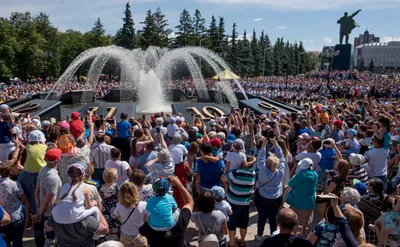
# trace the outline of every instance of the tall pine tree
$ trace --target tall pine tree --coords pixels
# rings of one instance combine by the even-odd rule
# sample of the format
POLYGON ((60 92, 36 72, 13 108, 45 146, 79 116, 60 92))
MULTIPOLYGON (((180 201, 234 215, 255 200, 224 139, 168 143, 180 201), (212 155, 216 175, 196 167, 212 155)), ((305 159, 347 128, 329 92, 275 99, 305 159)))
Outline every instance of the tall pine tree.
POLYGON ((225 34, 225 24, 224 19, 223 17, 219 17, 218 34, 218 45, 216 51, 216 52, 224 58, 226 58, 226 46, 225 41, 226 43, 225 34))
MULTIPOLYGON (((300 60, 299 73, 302 74, 300 73, 305 73, 306 71, 305 56, 306 52, 304 48, 303 44, 300 40, 299 45, 299 46, 298 50, 300 54, 303 54, 301 55, 300 56, 300 60)), ((313 65, 312 65, 309 67, 313 68, 313 65)))
POLYGON ((142 30, 140 32, 140 44, 142 49, 146 49, 150 46, 152 45, 156 45, 157 41, 157 29, 155 21, 152 13, 149 9, 146 14, 146 17, 144 21, 140 23, 144 25, 142 30))
POLYGON ((212 16, 210 26, 207 32, 208 33, 208 37, 210 41, 210 49, 215 52, 218 52, 219 47, 219 31, 217 25, 216 20, 214 16, 212 16))
POLYGON ((238 71, 238 62, 237 58, 238 50, 237 40, 238 34, 236 30, 236 23, 233 23, 232 31, 232 35, 230 37, 228 59, 227 59, 230 66, 233 71, 238 71))
POLYGON ((249 41, 247 37, 247 34, 246 29, 243 34, 243 40, 238 41, 238 53, 239 67, 239 71, 242 76, 246 76, 251 74, 253 70, 254 63, 253 54, 252 56, 251 46, 249 41))
POLYGON ((185 9, 181 12, 180 16, 179 25, 175 27, 178 31, 176 32, 177 36, 175 42, 175 46, 178 47, 182 47, 190 45, 194 45, 193 38, 194 38, 194 34, 193 21, 191 17, 189 12, 185 9))
POLYGON ((165 17, 160 8, 157 8, 154 14, 153 13, 153 18, 155 23, 157 35, 157 42, 156 46, 163 47, 168 47, 169 43, 169 36, 172 32, 172 30, 168 28, 168 21, 165 17))
POLYGON ((202 16, 200 11, 197 9, 196 8, 195 13, 193 19, 193 24, 195 40, 195 45, 199 45, 201 39, 206 31, 205 24, 205 20, 202 16))
POLYGON ((117 46, 119 46, 123 47, 127 49, 132 49, 136 48, 136 36, 134 26, 134 21, 133 21, 129 3, 128 1, 125 7, 125 13, 124 11, 125 16, 126 17, 122 18, 124 22, 123 27, 119 30, 118 31, 115 37, 115 41, 117 46))
POLYGON ((254 60, 254 70, 252 71, 252 75, 257 76, 259 76, 261 73, 261 61, 263 53, 263 50, 261 53, 257 38, 255 29, 253 29, 253 34, 251 44, 252 55, 254 60))
POLYGON ((104 27, 99 17, 98 17, 97 21, 94 23, 94 27, 92 28, 91 32, 93 36, 93 42, 96 47, 97 45, 97 47, 102 45, 102 37, 104 36, 105 32, 104 27))

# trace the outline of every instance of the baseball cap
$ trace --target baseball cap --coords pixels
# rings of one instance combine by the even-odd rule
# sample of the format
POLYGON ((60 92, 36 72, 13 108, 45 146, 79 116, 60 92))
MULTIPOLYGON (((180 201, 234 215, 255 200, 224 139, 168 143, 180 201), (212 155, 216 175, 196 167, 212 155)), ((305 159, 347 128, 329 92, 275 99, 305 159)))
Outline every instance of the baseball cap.
POLYGON ((44 134, 39 130, 35 130, 31 132, 28 136, 28 142, 41 142, 46 140, 44 134))
POLYGON ((46 120, 45 120, 42 122, 42 126, 49 126, 50 125, 50 121, 46 120))
POLYGON ((224 141, 226 136, 224 132, 219 132, 218 131, 217 136, 221 141, 224 141))
POLYGON ((355 189, 359 192, 361 196, 366 194, 366 193, 368 189, 367 185, 361 182, 357 179, 353 179, 353 184, 355 189))
POLYGON ((85 173, 85 167, 80 163, 76 163, 69 165, 67 168, 67 174, 69 170, 74 167, 75 168, 79 169, 80 170, 82 174, 81 176, 83 176, 85 173))
POLYGON ((51 148, 53 149, 49 149, 46 153, 44 159, 49 162, 52 162, 60 160, 60 156, 62 152, 62 150, 57 148, 51 148))
POLYGON ((199 132, 199 128, 195 126, 194 126, 191 128, 197 132, 199 132))
POLYGON ((333 122, 335 126, 336 125, 338 128, 342 128, 343 124, 344 123, 340 120, 336 120, 333 122))
POLYGON ((356 136, 357 133, 355 129, 349 129, 348 128, 347 133, 352 136, 356 136))
POLYGON ((63 130, 71 128, 70 127, 69 123, 66 121, 62 121, 60 124, 59 128, 61 129, 59 130, 63 130))
POLYGON ((237 149, 243 149, 244 145, 244 144, 243 140, 239 139, 236 139, 233 143, 233 147, 237 149))
POLYGON ((308 140, 310 137, 308 133, 303 133, 297 137, 301 138, 299 139, 303 139, 308 140))
POLYGON ((71 117, 73 120, 79 119, 80 115, 78 112, 72 112, 71 117))
POLYGON ((300 161, 299 160, 298 166, 296 170, 296 172, 303 171, 301 170, 306 170, 312 167, 313 163, 313 161, 309 158, 305 158, 300 161))
POLYGON ((211 126, 215 126, 216 125, 216 121, 213 119, 212 118, 209 122, 210 127, 211 126))
POLYGON ((5 104, 1 104, 0 106, 0 110, 1 108, 2 110, 10 108, 9 106, 5 104))
POLYGON ((215 199, 221 199, 225 198, 225 192, 223 188, 219 186, 213 186, 211 189, 211 191, 215 199))
POLYGON ((365 160, 364 156, 359 154, 351 153, 349 157, 349 161, 351 165, 358 166, 362 165, 365 161, 365 160))
POLYGON ((158 194, 163 194, 167 193, 170 187, 170 185, 167 179, 163 177, 159 177, 161 178, 156 179, 153 184, 152 187, 154 191, 158 194))
POLYGON ((169 123, 173 124, 174 122, 175 124, 176 119, 175 121, 175 118, 171 117, 170 119, 169 117, 169 121, 168 119, 169 123))
POLYGON ((210 142, 211 145, 214 146, 218 147, 218 148, 222 146, 222 143, 220 139, 216 137, 217 138, 213 138, 210 142))
POLYGON ((227 138, 227 142, 229 143, 233 143, 236 139, 236 136, 233 134, 229 134, 227 138))

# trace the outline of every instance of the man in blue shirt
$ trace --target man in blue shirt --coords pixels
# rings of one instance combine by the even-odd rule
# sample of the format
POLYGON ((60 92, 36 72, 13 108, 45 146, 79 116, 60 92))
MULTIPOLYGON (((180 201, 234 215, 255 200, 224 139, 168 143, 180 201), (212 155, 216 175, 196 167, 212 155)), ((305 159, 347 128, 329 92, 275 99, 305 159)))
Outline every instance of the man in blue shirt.
POLYGON ((125 113, 121 113, 121 121, 117 124, 116 128, 117 132, 117 145, 116 145, 121 151, 121 160, 129 162, 130 152, 130 138, 132 130, 132 127, 128 120, 128 115, 125 113))

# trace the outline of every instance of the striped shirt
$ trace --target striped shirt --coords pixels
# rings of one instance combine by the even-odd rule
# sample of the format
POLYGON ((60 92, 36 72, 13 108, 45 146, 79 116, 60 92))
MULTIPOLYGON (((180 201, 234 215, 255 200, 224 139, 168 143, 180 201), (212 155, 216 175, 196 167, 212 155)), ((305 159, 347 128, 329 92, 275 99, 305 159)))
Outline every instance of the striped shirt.
POLYGON ((346 184, 347 186, 352 184, 353 180, 353 179, 357 179, 364 183, 366 183, 368 180, 368 174, 366 170, 363 166, 358 166, 360 167, 356 167, 350 170, 350 173, 346 182, 346 184))
POLYGON ((110 158, 111 160, 111 149, 115 147, 104 143, 96 143, 91 149, 90 158, 90 162, 94 163, 94 168, 97 169, 103 169, 105 168, 105 164, 110 158))
POLYGON ((253 188, 255 181, 256 174, 253 168, 241 168, 232 170, 227 174, 227 178, 229 182, 229 187, 227 193, 227 201, 231 203, 231 204, 245 206, 250 204, 250 200, 251 192, 253 188))

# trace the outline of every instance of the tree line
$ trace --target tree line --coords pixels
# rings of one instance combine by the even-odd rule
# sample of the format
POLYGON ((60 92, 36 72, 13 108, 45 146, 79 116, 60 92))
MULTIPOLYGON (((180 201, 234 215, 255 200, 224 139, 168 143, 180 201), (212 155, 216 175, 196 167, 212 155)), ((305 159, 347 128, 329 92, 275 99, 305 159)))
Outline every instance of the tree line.
MULTIPOLYGON (((80 53, 92 47, 115 45, 130 49, 140 48, 146 49, 150 46, 157 46, 165 48, 176 48, 188 46, 200 46, 210 49, 222 57, 232 69, 236 73, 242 76, 266 76, 304 73, 313 69, 315 64, 318 63, 318 57, 311 53, 305 51, 302 42, 285 42, 282 38, 278 38, 273 45, 267 34, 263 30, 259 36, 254 29, 251 36, 245 30, 243 35, 239 36, 236 23, 232 24, 232 34, 226 34, 224 18, 212 16, 210 23, 206 27, 206 21, 199 10, 195 10, 193 17, 185 8, 180 15, 179 24, 175 28, 175 34, 168 23, 168 20, 159 7, 156 11, 148 10, 140 30, 135 30, 135 25, 128 1, 125 7, 123 19, 123 25, 114 36, 106 34, 100 18, 96 20, 92 29, 84 33, 70 29, 62 32, 52 25, 48 15, 41 13, 35 16, 28 12, 22 13, 15 12, 8 18, 0 18, 0 78, 19 77, 23 79, 40 77, 45 73, 47 77, 57 78, 80 53)), ((201 69, 206 76, 210 76, 212 72, 204 62, 201 69)), ((107 73, 111 74, 116 72, 115 66, 106 66, 107 73)), ((84 74, 85 66, 78 73, 84 74)))

